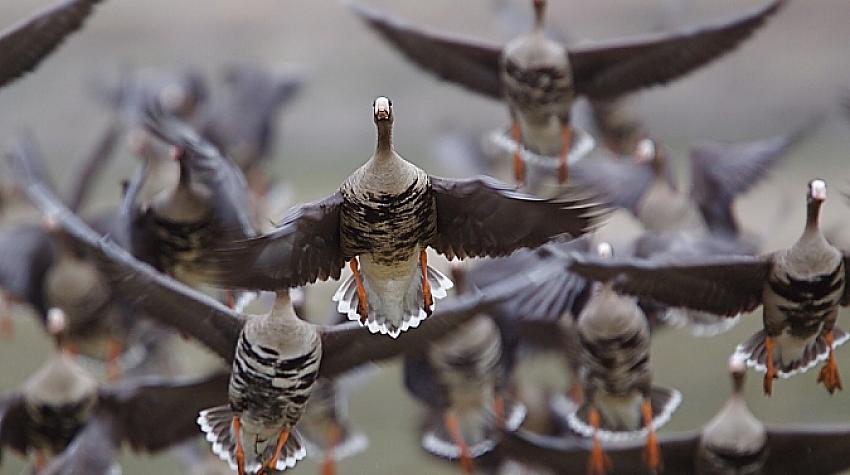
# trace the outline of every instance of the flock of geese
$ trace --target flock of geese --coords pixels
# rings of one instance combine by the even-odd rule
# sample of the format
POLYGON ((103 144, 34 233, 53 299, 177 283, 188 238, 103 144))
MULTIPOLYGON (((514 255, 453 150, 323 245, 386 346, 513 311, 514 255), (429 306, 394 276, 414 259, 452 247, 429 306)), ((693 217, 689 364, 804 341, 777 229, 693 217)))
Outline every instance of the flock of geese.
MULTIPOLYGON (((275 153, 275 120, 303 79, 245 66, 226 71, 226 92, 211 95, 204 76, 190 71, 155 77, 129 74, 97 91, 115 116, 65 198, 56 193, 33 134, 23 135, 6 152, 9 172, 0 189, 1 208, 26 199, 43 215, 43 220, 2 225, 0 236, 0 331, 11 337, 13 306, 29 306, 57 347, 24 385, 0 398, 0 446, 32 458, 34 474, 109 474, 119 469, 114 458, 123 450, 154 452, 178 446, 188 449, 201 434, 224 467, 241 474, 271 474, 291 468, 307 455, 319 457, 323 475, 336 473, 336 461, 364 449, 367 438, 347 420, 346 379, 371 363, 403 357, 405 388, 429 410, 420 442, 434 456, 456 461, 463 473, 581 473, 826 474, 850 467, 850 424, 767 428, 749 412, 742 391, 747 366, 763 373, 764 394, 782 391, 774 382, 819 367, 816 379, 830 394, 843 388, 834 353, 850 336, 837 323, 839 307, 850 303, 847 256, 825 239, 818 217, 828 194, 826 181, 814 177, 804 191, 808 210, 802 235, 786 249, 760 254, 758 239, 741 232, 732 205, 815 128, 812 120, 782 135, 739 144, 703 143, 691 148, 691 192, 680 191, 670 172, 665 148, 653 140, 640 122, 623 116, 618 99, 641 89, 668 84, 740 47, 787 4, 778 0, 729 20, 682 31, 568 48, 546 29, 546 0, 532 0, 533 27, 504 46, 427 30, 349 1, 350 10, 422 71, 507 104, 511 124, 483 137, 454 132, 441 139, 439 154, 478 175, 458 180, 431 175, 402 157, 393 141, 394 108, 389 97, 375 98, 371 111, 377 134, 375 152, 337 188, 314 202, 294 206, 278 219, 279 188, 264 175, 263 166, 275 153), (683 400, 679 391, 654 384, 650 355, 651 335, 665 326, 684 321, 701 335, 718 334, 761 306, 764 328, 740 344, 728 361, 733 390, 728 402, 700 431, 657 435, 683 400), (134 176, 121 184, 122 198, 111 211, 83 219, 78 214, 98 173, 123 138, 140 161, 134 176), (195 340, 227 363, 220 370, 192 379, 170 377, 167 360, 176 335, 195 340), (630 211, 647 231, 631 243, 594 242, 593 236, 615 207, 630 211), (555 359, 572 386, 563 392, 522 381, 523 365, 543 358, 555 359), (306 314, 310 283, 342 279, 330 305, 331 323, 320 324, 306 314), (595 128, 591 134, 572 123, 573 101, 587 98, 595 128), (489 177, 507 168, 510 185, 489 177), (603 156, 584 159, 592 149, 604 149, 603 156), (448 266, 434 262, 438 253, 453 262, 448 266)), ((92 14, 98 0, 65 0, 2 32, 0 39, 0 87, 30 73, 92 14)))

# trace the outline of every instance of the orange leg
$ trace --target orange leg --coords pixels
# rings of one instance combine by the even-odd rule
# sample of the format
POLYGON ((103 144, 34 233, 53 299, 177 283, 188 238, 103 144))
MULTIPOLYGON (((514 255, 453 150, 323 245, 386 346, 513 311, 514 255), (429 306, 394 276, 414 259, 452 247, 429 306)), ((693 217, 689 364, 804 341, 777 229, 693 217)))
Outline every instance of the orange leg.
POLYGON ((660 472, 662 463, 660 449, 654 429, 652 427, 652 409, 650 401, 647 397, 643 403, 641 409, 644 425, 648 430, 646 446, 643 455, 643 459, 648 468, 655 473, 660 472))
POLYGON ((281 431, 279 436, 275 450, 271 458, 265 465, 267 469, 273 472, 276 468, 277 462, 281 454, 285 444, 288 439, 289 435, 289 431, 281 431))
POLYGON ((363 285, 361 276, 359 270, 359 266, 356 256, 349 261, 350 267, 354 275, 357 290, 358 300, 358 306, 357 311, 360 316, 361 323, 364 323, 368 317, 368 303, 365 288, 363 285))
POLYGON ((515 179, 518 184, 522 184, 524 181, 524 164, 521 158, 522 138, 519 123, 514 121, 511 126, 511 138, 516 142, 516 147, 513 156, 513 162, 515 179))
POLYGON ((504 398, 500 395, 496 395, 493 400, 492 405, 496 420, 497 427, 504 430, 505 426, 506 411, 504 398))
POLYGON ((245 461, 245 456, 241 440, 241 424, 238 416, 234 416, 232 420, 232 428, 236 443, 236 458, 238 473, 238 475, 245 475, 245 467, 244 469, 245 461))
POLYGON ((570 387, 568 391, 568 396, 572 402, 579 406, 583 403, 584 399, 583 389, 580 383, 576 382, 573 382, 570 387))
POLYGON ((444 422, 451 438, 458 447, 460 451, 460 463, 464 474, 474 474, 474 464, 469 451, 469 448, 464 439, 461 431, 457 417, 450 411, 447 411, 444 416, 444 422))
POLYGON ((572 139, 572 131, 570 125, 565 125, 562 130, 562 146, 560 155, 558 179, 559 184, 565 184, 568 180, 568 157, 570 150, 572 139))
POLYGON ((41 472, 47 463, 47 459, 45 455, 41 450, 36 451, 34 465, 35 473, 41 472))
POLYGON ((824 337, 829 349, 829 355, 827 364, 822 368, 817 378, 818 383, 822 382, 830 394, 833 394, 836 389, 839 390, 843 389, 841 384, 840 377, 834 355, 833 345, 834 339, 833 331, 830 330, 825 333, 824 337))
POLYGON ((589 412, 589 421, 594 430, 592 442, 591 456, 588 467, 588 475, 604 475, 611 469, 611 461, 603 452, 597 433, 601 423, 599 413, 597 409, 591 408, 589 412))
POLYGON ((324 453, 324 459, 321 468, 321 475, 335 475, 335 470, 334 451, 342 435, 339 427, 335 422, 331 422, 326 434, 327 447, 324 453))
POLYGON ((432 312, 433 300, 429 281, 427 275, 427 253, 425 249, 420 250, 420 265, 422 277, 422 287, 424 298, 424 309, 427 315, 430 315, 432 312))
POLYGON ((228 307, 232 309, 236 307, 236 301, 235 296, 233 290, 227 289, 229 290, 225 290, 224 298, 224 302, 223 303, 228 307))
POLYGON ((767 336, 765 339, 766 361, 766 373, 764 377, 763 388, 765 394, 769 396, 772 394, 772 385, 773 381, 777 376, 777 371, 774 365, 774 343, 771 337, 767 336))
POLYGON ((106 365, 107 379, 110 381, 116 381, 121 378, 121 371, 118 362, 120 356, 123 352, 123 345, 117 338, 110 338, 107 344, 107 356, 106 365))

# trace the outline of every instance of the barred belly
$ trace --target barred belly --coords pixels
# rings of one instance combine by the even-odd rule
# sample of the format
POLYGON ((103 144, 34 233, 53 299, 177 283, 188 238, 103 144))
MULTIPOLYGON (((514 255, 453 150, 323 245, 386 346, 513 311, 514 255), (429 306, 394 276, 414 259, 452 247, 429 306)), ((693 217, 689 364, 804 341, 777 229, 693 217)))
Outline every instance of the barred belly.
POLYGON ((341 232, 343 251, 346 256, 355 256, 370 253, 373 263, 384 266, 393 266, 409 260, 419 244, 429 243, 436 232, 436 202, 426 177, 420 177, 399 194, 376 193, 342 187, 344 200, 342 209, 341 232))
POLYGON ((190 223, 181 223, 154 217, 153 225, 157 240, 157 268, 168 271, 179 265, 192 264, 203 250, 215 236, 211 231, 212 220, 190 223))
POLYGON ((834 316, 844 288, 843 264, 837 267, 833 272, 808 279, 797 279, 787 274, 779 278, 772 278, 768 281, 770 290, 774 295, 772 299, 765 299, 770 303, 766 306, 765 319, 766 326, 769 330, 773 325, 769 320, 768 313, 778 311, 785 317, 785 324, 790 334, 799 338, 810 338, 815 336, 820 332, 824 322, 829 318, 834 316))
POLYGON ((317 377, 322 348, 318 345, 305 354, 292 357, 283 357, 275 350, 252 344, 245 339, 243 334, 239 340, 234 360, 229 392, 232 410, 239 414, 247 428, 259 427, 292 427, 302 415, 317 377))
POLYGON ((571 74, 567 68, 562 69, 551 67, 523 68, 506 59, 503 77, 507 97, 511 105, 515 107, 532 122, 547 121, 550 116, 568 117, 573 98, 571 74), (540 119, 535 121, 535 116, 540 119))
POLYGON ((631 334, 611 338, 588 340, 585 336, 580 334, 580 338, 583 351, 586 374, 585 378, 587 387, 603 391, 607 394, 614 396, 626 396, 636 389, 641 384, 650 380, 649 354, 649 343, 641 329, 631 334))

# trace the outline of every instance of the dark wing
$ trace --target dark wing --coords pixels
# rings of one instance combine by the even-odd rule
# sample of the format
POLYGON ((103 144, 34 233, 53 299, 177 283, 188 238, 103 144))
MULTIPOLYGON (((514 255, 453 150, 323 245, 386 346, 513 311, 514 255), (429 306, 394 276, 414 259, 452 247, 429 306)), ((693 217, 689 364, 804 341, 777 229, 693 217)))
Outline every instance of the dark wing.
POLYGON ((667 33, 609 42, 571 49, 568 54, 573 73, 576 94, 597 98, 611 98, 643 88, 668 83, 694 70, 731 51, 751 35, 785 4, 787 0, 774 0, 768 5, 750 13, 720 24, 672 34, 667 33))
POLYGON ((731 144, 708 142, 693 146, 690 151, 691 171, 691 198, 698 204, 704 220, 713 233, 732 235, 738 235, 738 225, 732 209, 733 202, 736 196, 746 192, 766 176, 771 169, 793 147, 812 132, 816 122, 812 122, 789 133, 755 141, 731 144))
POLYGON ((101 407, 107 409, 116 420, 120 430, 115 440, 126 440, 133 450, 151 452, 164 449, 201 433, 196 421, 201 410, 227 403, 229 372, 215 372, 208 376, 186 379, 178 379, 148 378, 125 383, 119 386, 101 390, 101 407))
POLYGON ((429 343, 449 333, 491 307, 513 297, 517 292, 526 287, 539 285, 563 270, 564 266, 558 263, 554 263, 529 272, 516 274, 484 289, 475 289, 458 297, 444 302, 414 331, 402 333, 398 338, 377 338, 365 328, 354 322, 340 325, 321 327, 323 354, 320 369, 320 377, 332 378, 370 361, 381 361, 400 355, 424 351, 429 343))
POLYGON ((506 255, 522 247, 537 247, 554 238, 564 235, 576 237, 592 230, 605 214, 604 208, 585 197, 565 197, 554 199, 544 199, 521 193, 506 185, 486 176, 456 180, 431 176, 431 185, 436 198, 437 210, 437 235, 430 245, 450 259, 486 256, 494 257, 506 255))
POLYGON ((716 258, 669 260, 619 260, 577 255, 574 262, 569 266, 570 270, 589 279, 600 281, 612 281, 615 289, 619 292, 651 300, 662 305, 687 308, 719 315, 730 316, 753 310, 762 303, 762 295, 771 267, 770 257, 725 256, 716 258))
POLYGON ((502 93, 501 89, 500 70, 501 46, 493 45, 469 38, 456 37, 428 31, 389 17, 355 2, 348 0, 348 6, 373 29, 394 46, 411 61, 442 79, 456 83, 475 92, 494 98, 500 98, 502 93))
MULTIPOLYGON (((560 437, 545 436, 525 430, 518 430, 511 432, 505 432, 499 445, 500 454, 504 457, 526 463, 532 466, 546 467, 556 473, 585 473, 591 451, 591 443, 589 439, 571 435, 560 437)), ((658 436, 665 473, 693 473, 695 456, 699 438, 699 433, 665 434, 658 436)), ((626 442, 605 444, 604 449, 617 473, 641 475, 648 472, 642 461, 642 455, 645 444, 641 441, 628 441, 626 442)))
POLYGON ((54 458, 38 473, 42 475, 76 475, 84 473, 88 475, 109 475, 115 473, 113 470, 118 454, 119 445, 117 440, 119 433, 118 421, 109 413, 99 412, 93 416, 82 430, 76 435, 71 443, 58 455, 54 458))
POLYGON ((822 425, 796 428, 768 429, 768 458, 763 473, 780 474, 795 474, 802 473, 814 475, 825 475, 837 473, 850 469, 850 426, 846 424, 824 424, 822 425))
POLYGON ((55 220, 63 227, 69 237, 97 258, 99 268, 110 280, 114 289, 125 298, 127 302, 163 324, 173 327, 183 334, 196 338, 213 351, 228 361, 232 359, 238 336, 244 322, 242 316, 213 299, 158 272, 148 265, 137 260, 131 254, 111 240, 100 235, 64 206, 55 194, 34 175, 28 172, 26 163, 28 158, 19 152, 10 156, 14 163, 12 168, 22 189, 45 216, 55 220))
POLYGON ((31 423, 25 408, 22 396, 18 393, 12 393, 4 396, 0 403, 0 461, 2 461, 2 449, 7 446, 22 454, 26 454, 29 443, 26 435, 28 431, 27 426, 31 423))
POLYGON ((340 245, 340 212, 343 199, 341 193, 337 192, 321 200, 302 205, 291 211, 283 220, 279 228, 267 235, 222 245, 208 252, 202 259, 205 263, 205 277, 210 282, 227 287, 272 290, 302 286, 317 280, 338 279, 345 261, 340 245))
POLYGON ((639 164, 631 160, 625 159, 600 158, 591 160, 583 160, 570 168, 570 178, 571 182, 599 193, 603 199, 609 202, 612 206, 625 209, 637 215, 639 205, 642 199, 654 181, 655 176, 651 166, 639 164))
POLYGON ((207 184, 214 195, 211 200, 216 213, 216 226, 228 236, 235 236, 240 238, 256 236, 256 232, 249 213, 252 207, 245 178, 241 171, 232 161, 221 154, 217 147, 204 138, 190 126, 178 118, 163 112, 157 101, 150 101, 146 104, 145 117, 145 126, 152 133, 171 145, 178 148, 184 155, 181 159, 189 166, 193 179, 207 184))
POLYGON ((109 123, 96 144, 91 154, 83 164, 72 185, 68 197, 68 205, 70 209, 76 212, 80 209, 86 198, 92 191, 93 186, 99 175, 108 161, 114 154, 115 149, 122 132, 122 128, 117 121, 109 123))
POLYGON ((0 87, 8 84, 27 73, 32 71, 63 42, 66 37, 82 27, 86 19, 101 0, 65 0, 42 11, 0 32, 0 87))
POLYGON ((8 293, 18 300, 26 302, 41 312, 46 312, 43 297, 42 284, 46 273, 57 257, 56 251, 53 242, 45 228, 39 224, 21 224, 0 231, 0 289, 8 293))

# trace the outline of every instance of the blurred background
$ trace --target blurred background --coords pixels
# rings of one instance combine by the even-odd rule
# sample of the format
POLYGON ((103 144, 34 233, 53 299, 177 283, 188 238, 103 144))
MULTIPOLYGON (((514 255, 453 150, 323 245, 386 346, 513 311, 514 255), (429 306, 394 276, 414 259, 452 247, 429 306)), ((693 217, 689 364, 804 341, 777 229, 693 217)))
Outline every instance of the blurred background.
MULTIPOLYGON (((371 103, 378 94, 393 99, 396 123, 396 148, 407 159, 435 174, 446 173, 432 160, 430 142, 440 133, 458 127, 492 129, 507 124, 507 108, 426 76, 383 43, 340 3, 299 0, 210 0, 189 2, 108 0, 102 3, 85 28, 31 75, 0 92, 0 143, 7 144, 23 126, 32 130, 41 143, 55 181, 65 186, 112 116, 92 95, 93 85, 124 70, 198 68, 216 85, 226 64, 245 63, 294 68, 307 74, 307 84, 277 125, 282 130, 275 159, 266 167, 270 176, 291 183, 299 202, 327 194, 372 154, 374 143, 371 103)), ((850 190, 847 170, 850 124, 841 116, 839 102, 850 93, 850 62, 846 61, 850 35, 850 3, 843 0, 793 1, 737 51, 669 86, 632 95, 628 113, 645 121, 652 135, 668 146, 682 184, 686 183, 688 144, 703 139, 730 141, 753 139, 786 132, 818 113, 827 118, 812 138, 799 147, 764 182, 738 202, 737 211, 747 230, 766 237, 765 250, 789 246, 803 228, 805 184, 813 177, 824 177, 830 185, 831 199, 825 207, 824 226, 842 226, 850 212, 842 193, 850 190)), ((429 457, 418 446, 419 409, 402 388, 398 363, 387 364, 353 394, 350 417, 370 438, 370 449, 339 464, 339 474, 458 473, 452 466, 429 457)), ((696 429, 717 411, 729 393, 725 360, 736 344, 761 327, 760 314, 753 314, 729 333, 710 339, 694 339, 686 328, 659 332, 653 342, 652 360, 657 384, 678 388, 685 399, 664 431, 696 429)), ((550 3, 548 23, 578 42, 690 27, 735 16, 766 2, 745 0, 576 0, 550 3)), ((771 399, 761 395, 761 377, 751 371, 747 386, 748 400, 755 415, 769 424, 850 420, 850 390, 832 396, 815 384, 816 372, 777 382, 771 399)), ((405 2, 362 0, 393 15, 429 27, 500 41, 508 39, 488 0, 405 2)), ((0 341, 0 391, 12 390, 40 365, 50 343, 34 319, 20 316, 13 341, 0 341)), ((120 197, 119 179, 128 178, 137 163, 123 145, 96 188, 89 211, 114 206, 120 197)), ((167 455, 122 457, 124 474, 183 473, 173 458, 167 455)), ((48 3, 41 0, 6 0, 0 3, 0 17, 6 26, 48 3)), ((201 350, 184 343, 179 350, 188 372, 212 368, 217 361, 201 350)), ((640 230, 630 216, 618 212, 602 234, 623 241, 640 230)), ((327 315, 335 283, 322 283, 310 297, 310 310, 317 315, 327 315)), ((21 474, 27 465, 10 451, 0 467, 1 474, 21 474)), ((850 379, 850 345, 837 351, 839 367, 850 379)), ((320 470, 313 460, 303 460, 291 473, 308 474, 320 470)), ((12 219, 31 219, 35 212, 22 206, 12 219)), ((514 5, 530 17, 529 1, 517 0, 514 5)), ((838 325, 850 328, 844 315, 838 325)))

